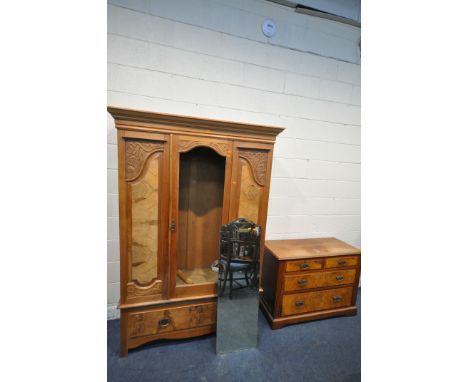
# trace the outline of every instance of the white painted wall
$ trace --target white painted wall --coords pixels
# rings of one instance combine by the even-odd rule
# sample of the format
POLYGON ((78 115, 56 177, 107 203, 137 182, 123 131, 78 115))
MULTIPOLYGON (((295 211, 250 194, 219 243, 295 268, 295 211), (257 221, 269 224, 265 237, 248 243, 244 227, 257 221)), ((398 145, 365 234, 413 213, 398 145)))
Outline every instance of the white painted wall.
POLYGON ((358 21, 360 21, 361 0, 297 0, 293 2, 303 5, 323 11, 358 21))
MULTIPOLYGON (((111 0, 108 6, 108 105, 184 115, 281 126, 286 128, 277 141, 275 148, 267 228, 267 239, 334 236, 360 247, 360 69, 358 44, 360 29, 330 21, 296 13, 292 9, 262 0, 143 0, 137 1, 111 0), (266 18, 272 18, 278 25, 278 34, 269 40, 261 33, 261 22, 266 18)), ((113 119, 108 117, 108 312, 111 318, 116 316, 115 306, 119 298, 119 266, 116 132, 113 119)))

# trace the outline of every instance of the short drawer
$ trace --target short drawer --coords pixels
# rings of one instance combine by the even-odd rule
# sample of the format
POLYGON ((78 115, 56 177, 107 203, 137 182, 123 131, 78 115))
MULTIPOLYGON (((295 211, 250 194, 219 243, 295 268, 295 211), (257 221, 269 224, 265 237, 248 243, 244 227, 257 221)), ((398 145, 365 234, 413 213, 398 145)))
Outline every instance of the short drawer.
POLYGON ((323 265, 323 260, 306 259, 302 260, 286 261, 286 272, 300 271, 304 271, 322 269, 323 265))
POLYGON ((131 338, 158 334, 187 329, 214 324, 216 321, 216 302, 212 302, 202 304, 189 306, 161 308, 130 313, 128 319, 128 331, 131 338))
POLYGON ((350 307, 353 293, 353 287, 343 287, 345 288, 340 288, 318 291, 314 291, 306 293, 298 293, 284 296, 282 300, 282 306, 281 315, 286 316, 311 312, 342 307, 349 306, 350 307))
POLYGON ((299 275, 286 275, 284 278, 284 292, 323 287, 340 285, 351 284, 355 283, 356 269, 350 269, 348 270, 327 271, 310 273, 299 275))
POLYGON ((336 268, 345 267, 356 266, 358 263, 358 256, 343 256, 341 257, 334 257, 325 259, 325 268, 336 268))

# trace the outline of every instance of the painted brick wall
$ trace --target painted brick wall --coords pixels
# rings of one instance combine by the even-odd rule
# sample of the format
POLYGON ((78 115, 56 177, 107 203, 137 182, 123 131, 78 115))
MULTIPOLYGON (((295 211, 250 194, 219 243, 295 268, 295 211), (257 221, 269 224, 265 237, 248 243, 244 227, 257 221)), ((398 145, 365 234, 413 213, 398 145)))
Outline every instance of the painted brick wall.
MULTIPOLYGON (((267 228, 267 239, 334 236, 360 247, 360 72, 358 43, 361 29, 296 13, 289 8, 261 0, 145 0, 135 1, 111 0, 108 6, 108 105, 185 115, 281 126, 287 128, 279 137, 275 147, 267 228), (277 22, 278 33, 269 40, 261 33, 261 23, 267 17, 277 22)), ((116 133, 112 117, 108 117, 108 315, 114 318, 119 295, 119 271, 117 159, 116 133)))

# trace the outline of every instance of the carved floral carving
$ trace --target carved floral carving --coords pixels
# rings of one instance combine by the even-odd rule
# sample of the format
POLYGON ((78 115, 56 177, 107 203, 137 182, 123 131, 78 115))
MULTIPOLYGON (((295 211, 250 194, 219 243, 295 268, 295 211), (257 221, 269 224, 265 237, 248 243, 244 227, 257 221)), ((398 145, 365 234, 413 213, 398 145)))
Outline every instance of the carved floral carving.
POLYGON ((125 176, 127 181, 136 179, 140 174, 148 157, 153 153, 157 151, 164 151, 164 143, 144 142, 137 142, 131 141, 126 143, 125 148, 125 176))
POLYGON ((246 160, 251 166, 255 181, 260 185, 264 187, 266 180, 266 172, 267 166, 268 152, 266 151, 251 150, 245 149, 240 149, 238 155, 246 160))
POLYGON ((190 307, 190 316, 191 326, 194 327, 199 326, 202 319, 203 307, 201 306, 192 306, 194 307, 190 307))
POLYGON ((219 155, 226 156, 227 154, 227 144, 218 142, 211 142, 191 140, 179 140, 179 145, 178 143, 179 151, 180 152, 186 152, 197 146, 204 146, 209 147, 216 151, 219 155))
POLYGON ((127 295, 129 299, 144 296, 161 294, 162 290, 162 282, 159 280, 155 280, 153 284, 144 287, 140 287, 133 282, 128 283, 127 286, 127 295))

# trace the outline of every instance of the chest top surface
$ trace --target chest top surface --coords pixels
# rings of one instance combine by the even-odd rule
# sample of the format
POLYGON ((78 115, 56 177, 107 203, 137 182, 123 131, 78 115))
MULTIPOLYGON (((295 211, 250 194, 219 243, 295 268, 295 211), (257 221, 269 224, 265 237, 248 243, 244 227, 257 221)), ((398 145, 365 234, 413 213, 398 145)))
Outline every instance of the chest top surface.
POLYGON ((266 249, 275 257, 280 260, 300 259, 309 258, 325 257, 360 254, 360 249, 354 247, 344 242, 332 237, 328 238, 295 239, 291 240, 270 240, 265 242, 266 249))

